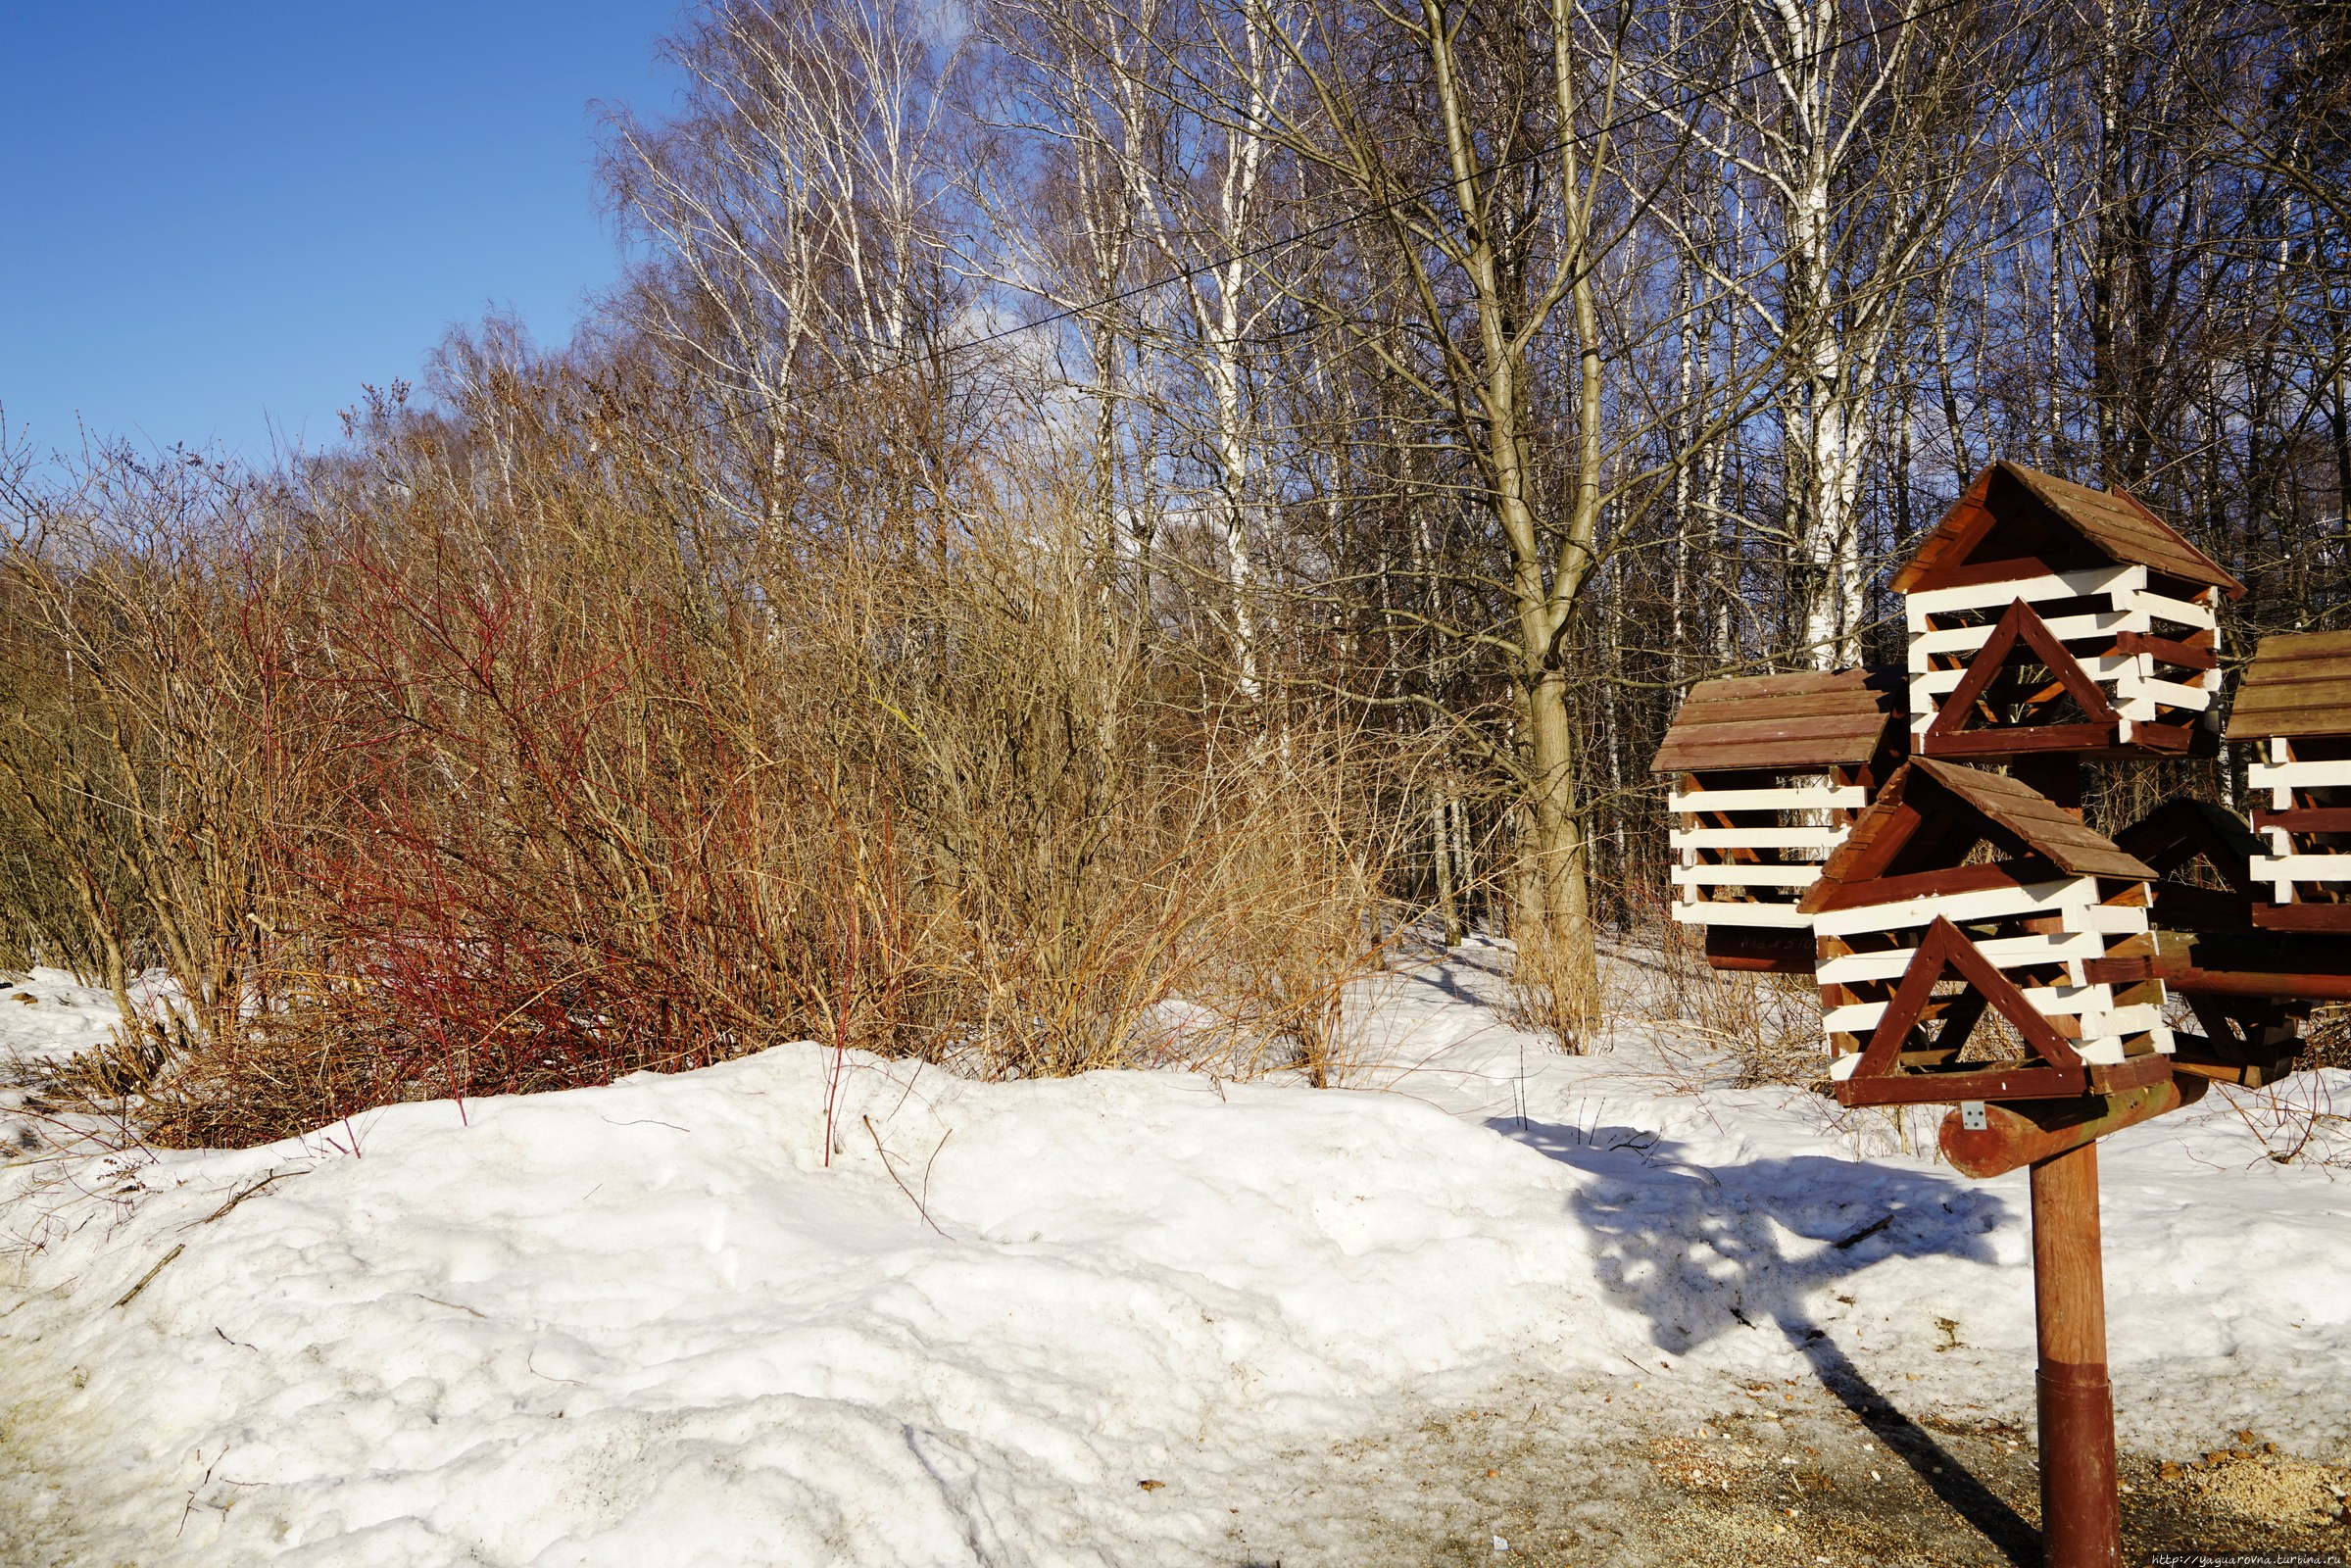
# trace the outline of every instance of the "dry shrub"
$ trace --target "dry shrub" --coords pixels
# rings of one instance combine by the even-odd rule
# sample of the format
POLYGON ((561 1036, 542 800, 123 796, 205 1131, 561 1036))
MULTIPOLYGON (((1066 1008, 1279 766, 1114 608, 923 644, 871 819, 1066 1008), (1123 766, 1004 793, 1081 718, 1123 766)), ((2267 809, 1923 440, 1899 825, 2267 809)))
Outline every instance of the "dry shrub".
POLYGON ((29 508, 16 519, 0 592, 0 830, 10 847, 5 894, 16 963, 56 962, 112 988, 126 1019, 117 1049, 91 1064, 99 1083, 133 1090, 196 1043, 218 1037, 249 1004, 264 957, 269 872, 266 824, 299 813, 314 784, 313 765, 281 724, 285 670, 273 656, 289 603, 284 555, 267 542, 284 498, 269 487, 183 454, 153 463, 117 451, 90 467, 78 489, 29 508), (129 980, 148 968, 165 967, 178 984, 175 1004, 163 1009, 133 1007, 129 980))
POLYGON ((433 416, 380 399, 356 428, 355 454, 304 469, 291 487, 127 537, 108 497, 80 497, 75 547, 18 553, 8 623, 19 703, 4 749, 16 821, 99 805, 79 838, 62 830, 44 874, 81 903, 24 901, 11 916, 100 953, 110 975, 160 962, 192 1002, 144 1037, 132 1088, 149 1137, 183 1144, 251 1145, 402 1099, 529 1092, 703 1064, 798 1038, 1015 1077, 1212 1054, 1236 1071, 1296 1063, 1318 1085, 1345 1070, 1344 987, 1379 961, 1387 817, 1371 747, 1311 710, 1237 720, 1144 638, 1089 546, 1081 509, 1047 483, 1006 494, 968 484, 954 506, 881 489, 835 510, 821 530, 780 514, 752 528, 700 499, 645 431, 553 370, 494 355, 462 362, 433 416), (104 760, 103 789, 66 763, 64 747, 104 760))
POLYGON ((1669 1017, 1718 1047, 1738 1063, 1737 1087, 1810 1083, 1825 1077, 1827 1068, 1817 986, 1811 976, 1713 969, 1705 957, 1701 928, 1674 923, 1661 920, 1654 996, 1647 1006, 1656 1016, 1669 1017))

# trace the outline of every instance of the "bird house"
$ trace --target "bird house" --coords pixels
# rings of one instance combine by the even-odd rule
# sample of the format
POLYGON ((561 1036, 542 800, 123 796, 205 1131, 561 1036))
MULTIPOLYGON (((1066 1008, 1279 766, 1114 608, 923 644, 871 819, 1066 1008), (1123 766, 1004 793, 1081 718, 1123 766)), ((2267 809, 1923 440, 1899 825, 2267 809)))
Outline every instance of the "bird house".
POLYGON ((1814 956, 1810 920, 1798 904, 1876 789, 1900 761, 1900 683, 1893 673, 1852 669, 1715 680, 1691 688, 1657 755, 1652 769, 1670 777, 1673 918, 1705 928, 1708 956, 1718 967, 1808 972, 1814 956))
POLYGON ((2109 758, 2180 756, 2209 750, 2214 736, 2202 721, 2219 694, 2218 602, 2244 593, 2242 585, 2129 495, 2075 484, 2000 461, 1982 471, 1893 579, 1907 615, 1912 752, 1943 760, 1994 760, 2051 752, 2109 758))
POLYGON ((2264 842, 2236 814, 2208 802, 2180 797, 2166 803, 2116 836, 2117 846, 2156 870, 2159 879, 2150 885, 2155 932, 2151 954, 2143 962, 2114 959, 2099 972, 2126 965, 2131 974, 2163 979, 2169 993, 2183 998, 2203 1033, 2175 1032, 2174 1071, 2259 1088, 2289 1073, 2303 1048, 2299 1026, 2312 1008, 2311 990, 2351 987, 2351 954, 2327 955, 2313 949, 2327 939, 2255 933, 2253 865, 2267 854, 2264 842))
POLYGON ((2047 1098, 2127 1090, 2165 1077, 2173 1040, 2163 1022, 2164 983, 2150 975, 2118 985, 2094 972, 2105 961, 2148 951, 2151 868, 2021 781, 1976 768, 1916 758, 1897 770, 1829 860, 1800 906, 1813 921, 1823 1012, 1837 1096, 1844 1104, 2047 1098))
POLYGON ((2351 933, 2351 631, 2265 637, 2243 674, 2227 732, 2229 743, 2256 749, 2246 778, 2253 799, 2252 827, 2267 842, 2250 862, 2249 874, 2258 892, 2250 908, 2253 926, 2270 931, 2351 933))

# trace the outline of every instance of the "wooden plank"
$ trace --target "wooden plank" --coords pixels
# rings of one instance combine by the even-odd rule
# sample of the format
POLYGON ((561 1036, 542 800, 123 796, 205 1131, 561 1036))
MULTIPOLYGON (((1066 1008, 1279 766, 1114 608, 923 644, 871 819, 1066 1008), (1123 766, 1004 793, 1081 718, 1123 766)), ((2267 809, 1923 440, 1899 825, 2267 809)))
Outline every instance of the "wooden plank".
MULTIPOLYGON (((2147 617, 2134 612, 2104 611, 2086 613, 2045 617, 2052 633, 2062 642, 2112 642, 2117 636, 2144 631, 2147 617)), ((1908 640, 1907 671, 1912 675, 1930 671, 1932 656, 1972 654, 1988 638, 1993 625, 1983 625, 1912 632, 1908 640)))
POLYGON ((2255 883, 2306 882, 2317 883, 2351 882, 2351 853, 2335 854, 2321 853, 2256 858, 2249 862, 2248 875, 2255 883))
POLYGON ((2210 608, 2144 590, 2133 592, 2129 601, 2130 608, 2146 612, 2153 620, 2170 622, 2197 629, 2212 629, 2217 627, 2217 613, 2210 608))
MULTIPOLYGON (((2218 667, 2218 656, 2212 645, 2217 635, 2210 629, 2194 633, 2186 640, 2167 638, 2137 631, 2122 631, 2115 636, 2116 652, 2126 655, 2146 655, 2160 662, 2192 669, 2209 670, 2218 667)), ((2057 630, 2057 624, 2052 621, 2052 631, 2057 630)))
POLYGON ((2272 690, 2309 684, 2329 685, 2351 680, 2351 654, 2330 654, 2289 659, 2265 652, 2274 639, 2269 639, 2244 672, 2243 681, 2247 695, 2257 696, 2272 690))
MULTIPOLYGON (((2086 986, 2041 987, 2021 987, 2021 994, 2043 1016, 2106 1015, 2116 1010, 2116 998, 2112 985, 2099 984, 2086 986)), ((1846 1004, 1823 1014, 1824 1031, 1852 1033, 1874 1028, 1883 1018, 1886 1001, 1846 1004)))
MULTIPOLYGON (((2166 975, 2167 987, 2183 995, 2202 995, 2329 1002, 2351 1002, 2351 975, 2317 972, 2288 971, 2284 972, 2206 969, 2190 966, 2166 975)), ((2335 930, 2351 932, 2351 906, 2336 910, 2347 917, 2335 930)))
MULTIPOLYGON (((2064 962, 2101 959, 2106 950, 2101 937, 2091 933, 1997 938, 1970 945, 1995 969, 2028 968, 2064 962)), ((1862 981, 1890 979, 1904 972, 1917 953, 1915 949, 1897 949, 1884 952, 1857 954, 1822 961, 1818 972, 1823 982, 1846 984, 1862 981)))
POLYGON ((1700 888, 1716 886, 1807 888, 1819 876, 1819 867, 1812 864, 1781 865, 1732 864, 1670 868, 1669 875, 1673 886, 1700 888))
POLYGON ((2019 879, 2010 868, 1994 862, 1859 881, 1823 882, 1806 904, 1817 912, 1900 906, 1915 901, 2019 887, 2019 879))
MULTIPOLYGON (((1839 936, 1886 932, 1927 924, 1938 915, 1961 925, 2055 910, 2060 914, 2094 904, 2094 880, 2082 877, 2070 882, 2046 882, 2024 886, 2011 880, 1977 888, 1860 906, 1849 906, 1814 912, 1815 929, 1819 934, 1839 936)), ((1971 872, 1982 868, 1973 866, 1960 868, 1971 872)))
POLYGON ((2248 787, 2255 790, 2283 788, 2296 789, 2351 786, 2351 760, 2285 762, 2254 762, 2248 765, 2248 787))
POLYGON ((2351 808, 2302 808, 2282 810, 2257 808, 2252 813, 2252 825, 2257 830, 2278 829, 2289 832, 2322 833, 2351 832, 2351 808))
MULTIPOLYGON (((2310 904, 2280 905, 2256 903, 2252 910, 2252 921, 2257 930, 2289 932, 2351 933, 2351 904, 2316 905, 2310 904)), ((2328 997, 2351 1001, 2351 984, 2338 991, 2330 990, 2326 993, 2328 997)), ((2289 994, 2306 995, 2311 993, 2295 992, 2289 994)))
POLYGON ((2128 935, 2141 933, 2149 929, 2149 911, 2144 908, 2098 904, 2069 906, 2060 911, 2061 929, 2070 932, 2093 932, 2112 935, 2128 935))
POLYGON ((1726 828, 1669 829, 1669 847, 1676 849, 1780 849, 1829 851, 1843 839, 1846 829, 1840 826, 1736 826, 1726 828))
POLYGON ((1798 717, 1837 714, 1862 718, 1884 713, 1892 689, 1882 692, 1858 688, 1847 691, 1810 692, 1777 696, 1694 695, 1683 702, 1675 725, 1706 725, 1742 718, 1798 717))
POLYGON ((1997 1102, 2074 1097, 2084 1093, 2090 1068, 2060 1069, 2036 1065, 2012 1068, 1937 1072, 1924 1071, 1886 1077, 1852 1077, 1835 1084, 1836 1099, 1845 1106, 1926 1103, 1970 1101, 1997 1102))
POLYGON ((1704 790, 1671 793, 1668 798, 1668 811, 1688 814, 1711 811, 1861 809, 1869 804, 1868 791, 1855 786, 1803 786, 1783 788, 1740 790, 1704 790))
POLYGON ((1713 927, 1776 928, 1809 932, 1812 918, 1794 903, 1770 903, 1758 901, 1722 901, 1676 904, 1671 906, 1673 918, 1677 923, 1713 927))
POLYGON ((2203 689, 2166 680, 2126 675, 2118 678, 2118 694, 2128 698, 2143 698, 2165 707, 2191 711, 2203 711, 2211 706, 2214 694, 2203 689))
POLYGON ((1704 948, 1710 966, 1728 970, 1796 974, 1809 974, 1813 966, 1813 946, 1808 936, 1800 932, 1791 933, 1721 928, 1708 930, 1704 948))
POLYGON ((2131 594, 2142 591, 2148 578, 2143 564, 2117 564, 2054 572, 1980 585, 1966 585, 1920 591, 1904 590, 1906 610, 1915 616, 1997 608, 2013 601, 2042 601, 2131 594))
POLYGON ((1940 759, 1993 759, 2054 751, 2081 751, 2108 749, 2118 742, 2115 724, 2068 724, 1968 732, 1923 737, 1918 747, 1919 754, 1940 759))

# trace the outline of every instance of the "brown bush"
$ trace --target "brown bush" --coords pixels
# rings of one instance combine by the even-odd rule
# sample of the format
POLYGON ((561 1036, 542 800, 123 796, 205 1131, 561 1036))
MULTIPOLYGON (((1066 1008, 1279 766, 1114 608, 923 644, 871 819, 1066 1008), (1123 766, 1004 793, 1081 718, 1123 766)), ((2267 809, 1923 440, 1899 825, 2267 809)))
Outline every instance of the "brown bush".
POLYGON ((169 1143, 252 1144, 402 1099, 526 1092, 702 1064, 799 1038, 1012 1077, 1212 1054, 1241 1072, 1296 1062, 1318 1084, 1344 1069, 1344 988, 1378 960, 1388 834, 1370 749, 1310 711, 1241 723, 1142 652, 1138 622, 1108 600, 1075 505, 1041 483, 1001 499, 974 484, 950 512, 880 494, 814 528, 786 517, 747 531, 701 509, 636 416, 616 420, 558 371, 480 357, 461 364, 437 416, 382 398, 355 425, 354 452, 269 490, 220 491, 133 535, 101 485, 56 508, 48 545, 16 551, 6 609, 13 692, 0 809, 12 823, 55 820, 43 886, 11 915, 73 963, 167 967, 192 1003, 137 1035, 126 1074, 148 1135, 169 1143), (105 760, 102 788, 71 764, 85 752, 105 760))

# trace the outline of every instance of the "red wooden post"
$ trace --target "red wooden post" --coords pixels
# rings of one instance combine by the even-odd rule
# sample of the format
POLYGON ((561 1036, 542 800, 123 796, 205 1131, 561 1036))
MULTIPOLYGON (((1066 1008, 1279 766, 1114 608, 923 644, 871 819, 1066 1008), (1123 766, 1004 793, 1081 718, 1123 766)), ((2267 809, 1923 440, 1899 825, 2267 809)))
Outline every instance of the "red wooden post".
POLYGON ((2089 1143, 2041 1160, 2030 1169, 2038 1353, 2037 1399, 2044 1568, 2118 1568, 2121 1558, 2117 1460, 2112 1401, 2107 1363, 2096 1143, 2089 1143))

